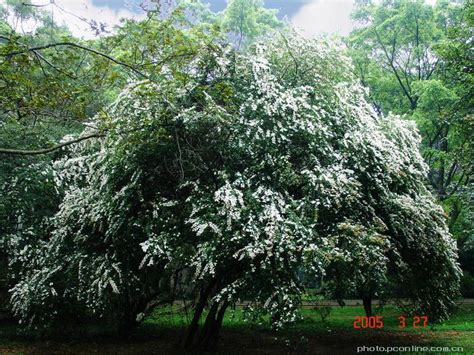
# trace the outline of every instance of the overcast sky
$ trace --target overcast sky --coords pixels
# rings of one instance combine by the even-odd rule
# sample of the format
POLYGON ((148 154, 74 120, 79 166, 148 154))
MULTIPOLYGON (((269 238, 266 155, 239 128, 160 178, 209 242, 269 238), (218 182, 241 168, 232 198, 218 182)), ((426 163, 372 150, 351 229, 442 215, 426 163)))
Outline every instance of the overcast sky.
MULTIPOLYGON (((316 36, 324 33, 346 35, 355 27, 349 16, 353 8, 353 0, 265 0, 266 7, 279 9, 279 17, 288 19, 293 26, 301 30, 309 37, 316 36)), ((56 6, 47 6, 43 8, 50 12, 57 22, 65 22, 72 31, 74 35, 87 38, 92 38, 93 34, 85 23, 80 18, 92 19, 98 22, 106 22, 110 28, 119 23, 121 17, 138 19, 143 18, 144 14, 139 5, 145 0, 55 0, 56 6)), ((208 3, 214 11, 221 11, 225 6, 226 0, 202 0, 208 3)), ((32 0, 32 3, 41 5, 50 3, 50 0, 32 0)), ((428 0, 430 4, 436 0, 428 0)), ((0 4, 6 1, 0 0, 0 4)))

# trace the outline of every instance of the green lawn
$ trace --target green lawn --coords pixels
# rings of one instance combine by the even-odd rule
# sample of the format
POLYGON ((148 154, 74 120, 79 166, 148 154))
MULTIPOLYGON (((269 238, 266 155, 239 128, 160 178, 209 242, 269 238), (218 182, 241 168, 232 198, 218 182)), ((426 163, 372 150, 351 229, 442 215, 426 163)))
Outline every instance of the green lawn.
MULTIPOLYGON (((387 306, 377 314, 384 317, 384 329, 353 329, 354 316, 364 315, 362 307, 333 307, 326 321, 322 321, 319 312, 313 309, 303 309, 302 320, 283 331, 277 332, 272 331, 266 319, 248 321, 244 319, 242 309, 228 310, 224 321, 219 350, 223 354, 297 354, 301 353, 318 354, 355 354, 359 346, 406 346, 463 347, 465 354, 474 354, 474 305, 464 305, 458 309, 449 321, 425 328, 415 329, 409 326, 403 330, 398 327, 399 310, 392 306, 387 306)), ((48 354, 61 353, 88 354, 92 353, 111 354, 141 354, 145 353, 174 354, 181 353, 181 343, 185 333, 185 327, 190 316, 182 307, 157 308, 152 315, 142 324, 130 340, 117 339, 103 334, 108 330, 99 331, 91 328, 81 330, 80 337, 75 336, 68 340, 49 340, 34 341, 17 336, 17 326, 0 326, 0 353, 40 353, 48 354)))

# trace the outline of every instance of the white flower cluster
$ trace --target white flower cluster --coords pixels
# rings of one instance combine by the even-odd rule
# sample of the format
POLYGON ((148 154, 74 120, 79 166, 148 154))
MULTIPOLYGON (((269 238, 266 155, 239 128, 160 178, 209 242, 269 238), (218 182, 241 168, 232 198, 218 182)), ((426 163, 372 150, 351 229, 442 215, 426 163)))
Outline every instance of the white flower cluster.
MULTIPOLYGON (((70 282, 64 294, 73 294, 93 309, 101 309, 123 294, 129 299, 157 289, 161 278, 176 270, 191 270, 191 286, 214 285, 206 301, 219 302, 250 298, 254 307, 270 313, 277 327, 294 320, 300 296, 304 289, 301 271, 317 280, 328 271, 346 270, 350 266, 350 272, 339 272, 336 282, 376 292, 390 276, 404 284, 417 301, 428 300, 430 309, 444 316, 455 291, 443 294, 440 290, 455 289, 459 275, 453 242, 446 228, 442 213, 424 186, 426 167, 418 151, 419 138, 413 127, 396 117, 379 118, 365 99, 365 91, 352 75, 352 67, 341 46, 331 42, 307 41, 295 35, 273 44, 261 45, 247 55, 233 54, 227 49, 210 52, 211 60, 202 53, 191 64, 183 77, 151 84, 147 81, 129 85, 111 108, 107 122, 111 133, 95 151, 84 148, 58 164, 63 170, 57 177, 69 187, 55 221, 55 230, 47 254, 54 255, 48 265, 64 265, 70 282), (422 294, 414 280, 425 279, 422 294), (388 275, 397 266, 401 273, 388 275), (425 278, 416 273, 426 272, 425 278)), ((20 309, 28 309, 24 288, 39 282, 32 276, 12 290, 20 309)))

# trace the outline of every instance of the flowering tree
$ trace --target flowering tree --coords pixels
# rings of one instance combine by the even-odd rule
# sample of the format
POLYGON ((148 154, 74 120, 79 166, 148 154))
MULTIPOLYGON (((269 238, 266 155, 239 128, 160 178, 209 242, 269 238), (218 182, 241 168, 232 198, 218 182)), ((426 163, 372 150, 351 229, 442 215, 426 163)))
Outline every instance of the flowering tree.
MULTIPOLYGON (((151 301, 173 294, 178 284, 189 283, 188 291, 195 299, 195 308, 185 343, 187 349, 214 349, 222 320, 228 305, 240 299, 250 300, 252 309, 269 313, 276 328, 296 319, 298 302, 304 289, 299 270, 316 277, 350 264, 358 275, 354 283, 370 298, 389 275, 405 285, 407 294, 419 309, 439 318, 446 317, 458 287, 459 271, 456 261, 456 250, 445 225, 444 216, 424 185, 426 167, 418 150, 419 138, 413 125, 396 117, 379 118, 365 99, 366 94, 352 74, 351 62, 337 43, 321 41, 308 41, 294 34, 268 45, 257 45, 246 55, 215 45, 204 48, 180 72, 163 69, 161 81, 133 83, 126 88, 103 119, 108 131, 106 139, 86 142, 71 151, 68 158, 57 162, 58 182, 67 190, 59 212, 53 220, 52 237, 15 287, 12 296, 15 312, 25 320, 52 317, 44 305, 64 297, 101 314, 116 312, 124 326, 142 317, 151 301)), ((351 282, 346 273, 336 279, 339 283, 351 282)))

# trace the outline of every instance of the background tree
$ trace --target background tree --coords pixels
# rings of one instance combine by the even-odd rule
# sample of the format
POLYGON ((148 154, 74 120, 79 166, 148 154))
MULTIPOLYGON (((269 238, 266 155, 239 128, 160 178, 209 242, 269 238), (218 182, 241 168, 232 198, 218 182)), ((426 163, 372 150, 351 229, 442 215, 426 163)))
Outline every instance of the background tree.
POLYGON ((469 57, 473 47, 469 39, 468 23, 472 20, 472 2, 442 0, 432 7, 423 1, 384 1, 380 3, 369 1, 359 1, 353 16, 362 26, 352 32, 349 41, 357 73, 364 85, 370 88, 370 99, 380 113, 394 112, 407 115, 408 119, 415 120, 422 136, 422 147, 423 155, 430 168, 429 179, 433 190, 449 217, 449 227, 458 240, 461 249, 467 234, 474 234, 470 216, 471 194, 473 163, 472 130, 472 71, 469 57), (457 59, 457 65, 452 61, 455 55, 457 59))
POLYGON ((284 23, 278 20, 277 15, 277 10, 265 9, 263 0, 230 0, 223 12, 223 16, 222 27, 224 32, 229 32, 236 36, 236 41, 238 49, 242 46, 252 44, 258 37, 267 36, 276 30, 284 28, 284 23))
POLYGON ((451 144, 452 153, 457 159, 455 170, 461 169, 463 177, 453 188, 454 194, 444 203, 451 215, 450 228, 457 237, 460 251, 460 258, 464 273, 463 282, 463 294, 469 297, 474 295, 474 263, 473 233, 474 227, 474 194, 472 176, 473 171, 474 151, 473 143, 474 129, 473 109, 474 105, 474 75, 472 47, 472 39, 474 20, 474 4, 468 1, 464 6, 462 16, 459 22, 448 27, 447 38, 435 46, 436 52, 443 62, 443 67, 446 85, 458 99, 452 108, 455 119, 455 132, 451 135, 456 144, 451 144))

